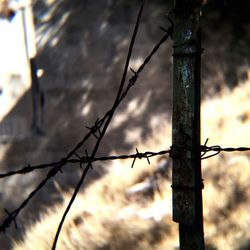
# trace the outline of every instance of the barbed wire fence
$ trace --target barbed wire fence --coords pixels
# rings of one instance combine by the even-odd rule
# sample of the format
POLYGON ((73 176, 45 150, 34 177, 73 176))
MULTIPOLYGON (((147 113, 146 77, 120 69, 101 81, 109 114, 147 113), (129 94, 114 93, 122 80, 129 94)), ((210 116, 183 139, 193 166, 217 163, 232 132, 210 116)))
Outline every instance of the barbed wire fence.
MULTIPOLYGON (((157 152, 145 151, 147 152, 140 152, 136 147, 136 151, 134 154, 124 155, 116 155, 97 157, 95 156, 102 140, 113 117, 118 107, 126 97, 128 93, 135 84, 140 75, 160 47, 169 37, 173 38, 174 23, 168 14, 167 19, 170 23, 169 29, 167 29, 160 27, 164 32, 164 34, 158 43, 153 48, 151 52, 137 70, 130 68, 130 70, 133 74, 130 78, 126 86, 125 87, 126 78, 129 68, 129 64, 142 16, 145 0, 143 0, 138 13, 133 33, 131 39, 125 64, 122 77, 116 97, 112 107, 101 119, 97 119, 95 123, 91 126, 85 126, 89 131, 79 143, 63 158, 57 161, 38 165, 27 165, 15 170, 4 173, 0 173, 0 179, 9 177, 15 175, 22 175, 43 169, 49 169, 46 176, 39 184, 20 205, 20 206, 11 212, 6 209, 4 209, 6 216, 5 220, 0 224, 0 233, 4 233, 11 225, 13 223, 17 229, 18 227, 17 218, 20 213, 26 206, 48 182, 59 173, 63 173, 63 168, 68 166, 69 163, 78 165, 82 171, 81 177, 75 188, 70 200, 58 226, 53 243, 52 249, 55 250, 64 221, 84 181, 86 176, 90 170, 93 170, 93 163, 97 161, 108 161, 122 159, 132 159, 131 169, 133 168, 137 159, 146 159, 148 164, 150 164, 150 158, 161 155, 167 155, 171 158, 173 150, 176 146, 170 146, 169 149, 165 149, 157 152), (91 136, 96 138, 96 143, 90 155, 84 147, 85 143, 91 136), (85 152, 82 154, 78 151, 85 152)), ((208 138, 204 144, 199 146, 201 160, 216 156, 222 152, 243 152, 250 151, 250 147, 240 147, 236 148, 230 147, 224 148, 218 145, 212 146, 207 146, 208 138)), ((180 146, 178 146, 179 150, 184 149, 180 146)))

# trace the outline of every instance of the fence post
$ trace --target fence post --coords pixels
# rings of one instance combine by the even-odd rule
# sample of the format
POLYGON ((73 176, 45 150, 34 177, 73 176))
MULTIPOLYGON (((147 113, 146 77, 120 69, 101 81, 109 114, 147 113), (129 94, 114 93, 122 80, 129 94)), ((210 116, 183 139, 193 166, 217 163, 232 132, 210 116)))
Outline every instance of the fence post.
POLYGON ((200 0, 175 0, 174 19, 174 34, 173 57, 174 61, 173 72, 173 101, 172 134, 172 144, 173 174, 172 178, 173 198, 173 220, 179 224, 179 237, 181 250, 204 250, 203 214, 202 211, 202 190, 203 186, 201 174, 200 139, 200 67, 201 47, 199 21, 200 9, 200 0))

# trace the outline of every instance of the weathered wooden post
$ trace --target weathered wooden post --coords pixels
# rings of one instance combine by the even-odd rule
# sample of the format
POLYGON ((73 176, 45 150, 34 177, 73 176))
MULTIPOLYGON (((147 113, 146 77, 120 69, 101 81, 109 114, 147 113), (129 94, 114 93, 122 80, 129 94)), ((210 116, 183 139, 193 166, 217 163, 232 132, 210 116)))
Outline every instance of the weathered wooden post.
POLYGON ((200 65, 201 49, 199 20, 201 1, 197 0, 175 0, 174 21, 174 52, 173 56, 174 60, 173 79, 173 115, 172 148, 173 170, 172 182, 173 194, 173 220, 179 224, 179 228, 180 250, 199 250, 204 249, 203 214, 202 211, 202 190, 203 186, 201 174, 200 139, 200 65))

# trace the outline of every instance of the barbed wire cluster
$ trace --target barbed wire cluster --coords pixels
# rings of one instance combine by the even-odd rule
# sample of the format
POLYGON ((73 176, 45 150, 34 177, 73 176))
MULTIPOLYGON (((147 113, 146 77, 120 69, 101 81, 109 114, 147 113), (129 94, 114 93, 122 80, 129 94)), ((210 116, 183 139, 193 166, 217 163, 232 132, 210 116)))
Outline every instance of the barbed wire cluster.
MULTIPOLYGON (((8 177, 19 174, 24 175, 36 170, 48 168, 52 168, 58 166, 64 161, 65 165, 69 163, 74 164, 81 164, 81 169, 83 164, 85 164, 89 162, 117 160, 134 159, 141 159, 146 158, 150 164, 149 158, 156 156, 168 154, 171 155, 172 150, 170 146, 170 149, 156 152, 148 151, 140 153, 137 148, 136 153, 132 154, 117 155, 107 156, 96 157, 91 160, 88 155, 80 157, 76 152, 76 159, 69 159, 63 158, 59 161, 48 163, 31 166, 31 165, 24 166, 17 170, 4 173, 0 173, 0 179, 8 177)), ((237 148, 230 147, 224 148, 217 145, 213 146, 208 146, 202 145, 200 146, 201 156, 202 160, 212 157, 216 156, 222 152, 243 152, 250 151, 250 148, 246 147, 235 147, 237 148), (205 156, 208 152, 214 152, 211 155, 205 156)))
MULTIPOLYGON (((103 161, 123 159, 133 159, 131 166, 133 169, 136 159, 146 159, 148 164, 150 164, 150 158, 156 156, 169 154, 170 158, 173 148, 173 146, 168 149, 156 152, 147 151, 141 153, 136 147, 136 153, 127 155, 117 155, 97 157, 95 156, 98 150, 101 141, 104 136, 106 131, 115 112, 118 107, 127 95, 129 91, 135 84, 138 79, 139 75, 150 61, 153 55, 157 52, 160 47, 168 38, 173 36, 173 23, 171 19, 167 17, 171 25, 168 29, 161 28, 165 33, 158 43, 155 46, 147 57, 137 71, 131 68, 130 69, 133 74, 130 78, 126 87, 124 87, 128 70, 129 64, 142 14, 145 1, 143 1, 139 11, 129 47, 122 78, 120 84, 116 98, 112 107, 101 119, 97 119, 93 126, 85 126, 89 131, 81 141, 63 158, 58 161, 36 165, 26 165, 17 170, 11 171, 4 173, 0 173, 0 179, 19 174, 21 175, 30 173, 33 171, 50 168, 46 176, 21 204, 18 208, 11 212, 6 209, 5 210, 7 217, 0 226, 0 232, 4 232, 13 222, 16 228, 19 228, 16 221, 17 217, 22 210, 39 191, 46 185, 48 181, 60 172, 62 172, 63 167, 67 165, 68 163, 75 164, 83 170, 81 177, 75 188, 70 201, 62 217, 55 236, 52 249, 56 249, 56 246, 60 232, 67 214, 70 209, 87 174, 90 169, 93 169, 92 163, 98 161, 103 161), (92 135, 96 139, 96 143, 91 154, 90 155, 86 149, 83 156, 78 151, 83 147, 85 143, 92 135)), ((217 145, 215 146, 207 146, 207 139, 205 144, 200 146, 201 159, 203 160, 220 154, 221 152, 250 151, 250 148, 245 147, 233 148, 223 148, 217 145), (210 155, 207 153, 212 152, 210 155)))
MULTIPOLYGON (((52 171, 49 171, 46 179, 38 186, 39 188, 43 186, 45 181, 49 178, 53 177, 57 173, 57 169, 62 163, 66 165, 66 164, 71 163, 76 164, 80 164, 81 169, 83 164, 90 163, 98 161, 107 161, 118 160, 133 159, 131 166, 133 169, 136 159, 146 159, 149 165, 150 163, 150 158, 156 156, 164 155, 168 154, 170 157, 172 152, 172 146, 169 150, 163 150, 156 152, 148 151, 144 152, 140 152, 136 147, 136 153, 132 154, 124 155, 117 155, 97 157, 91 159, 88 155, 81 157, 75 153, 78 158, 65 160, 65 158, 57 162, 55 162, 33 166, 29 165, 19 169, 19 170, 7 172, 7 173, 0 174, 0 178, 5 178, 17 174, 27 174, 35 170, 47 168, 52 168, 52 171)), ((217 145, 213 146, 200 145, 200 149, 201 155, 201 161, 208 158, 213 157, 223 152, 243 152, 250 151, 250 147, 240 147, 234 148, 230 147, 224 148, 217 145), (212 152, 212 155, 205 156, 208 152, 212 152)), ((17 228, 16 218, 19 213, 27 203, 25 205, 21 206, 17 209, 10 213, 6 208, 5 211, 8 217, 0 227, 0 232, 6 230, 10 225, 13 220, 16 228, 17 228)))
POLYGON ((218 145, 212 146, 203 146, 202 144, 201 148, 201 152, 203 152, 203 153, 201 157, 202 160, 210 158, 215 156, 221 153, 222 152, 245 152, 250 151, 250 148, 248 147, 235 147, 237 148, 230 147, 224 148, 218 145), (208 153, 209 152, 213 152, 213 154, 206 156, 204 155, 208 153))
MULTIPOLYGON (((131 68, 130 69, 133 74, 131 78, 130 78, 126 87, 124 87, 129 67, 130 60, 132 53, 142 14, 145 1, 143 1, 140 8, 129 47, 121 81, 119 87, 118 92, 112 107, 101 119, 97 119, 93 126, 85 126, 89 131, 85 136, 65 157, 58 161, 34 166, 28 165, 18 170, 0 174, 0 178, 4 178, 18 174, 26 174, 39 169, 50 168, 46 176, 21 204, 18 208, 11 212, 6 209, 7 217, 0 226, 0 232, 4 232, 13 222, 17 228, 16 219, 20 212, 41 189, 46 185, 48 181, 60 172, 62 172, 63 167, 68 163, 78 163, 83 170, 81 177, 75 188, 71 198, 59 224, 53 243, 52 249, 56 249, 56 246, 61 229, 67 214, 70 209, 79 190, 89 170, 93 168, 92 163, 98 160, 114 160, 120 158, 125 158, 129 156, 108 157, 102 157, 96 158, 95 155, 98 150, 101 141, 104 136, 107 129, 117 108, 124 99, 129 91, 135 84, 138 79, 139 75, 145 67, 150 61, 152 57, 163 43, 167 40, 169 36, 172 36, 173 27, 172 26, 167 30, 164 31, 165 33, 142 64, 137 71, 131 68), (90 155, 86 149, 83 157, 78 151, 83 147, 85 143, 91 136, 96 137, 96 143, 90 155), (84 163, 85 167, 83 168, 84 163)), ((149 158, 158 154, 162 154, 162 152, 155 153, 151 152, 139 153, 137 149, 136 154, 130 156, 133 160, 132 168, 137 158, 146 158, 149 163, 149 158)))

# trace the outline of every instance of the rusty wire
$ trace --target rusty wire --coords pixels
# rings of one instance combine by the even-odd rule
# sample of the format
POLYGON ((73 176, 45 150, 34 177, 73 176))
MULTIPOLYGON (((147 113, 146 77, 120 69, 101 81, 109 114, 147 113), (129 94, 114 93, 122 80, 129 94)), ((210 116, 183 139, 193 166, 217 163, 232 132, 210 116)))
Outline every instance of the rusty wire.
MULTIPOLYGON (((136 159, 146 159, 148 164, 150 164, 149 158, 159 155, 169 154, 171 158, 172 146, 170 149, 157 152, 152 152, 148 151, 141 153, 136 148, 136 153, 128 155, 109 156, 95 157, 96 152, 110 122, 117 108, 126 96, 128 92, 135 84, 140 74, 144 68, 150 61, 153 55, 157 52, 159 48, 167 39, 173 35, 173 24, 167 29, 163 29, 165 33, 164 35, 152 50, 137 71, 130 68, 133 74, 129 80, 126 88, 124 90, 124 85, 135 38, 140 21, 140 16, 142 12, 143 3, 140 11, 138 15, 133 37, 132 37, 125 67, 123 73, 123 75, 115 101, 112 107, 101 119, 97 119, 93 126, 85 126, 89 131, 85 136, 65 157, 58 161, 31 166, 32 165, 27 165, 17 170, 0 174, 0 178, 4 178, 18 174, 26 174, 39 169, 51 168, 48 172, 46 177, 29 195, 21 204, 18 208, 11 212, 6 209, 5 210, 7 217, 0 226, 0 232, 4 232, 11 224, 13 222, 17 228, 16 218, 21 211, 37 193, 41 189, 46 185, 47 181, 54 177, 58 172, 62 173, 62 169, 67 163, 79 164, 81 169, 85 163, 86 165, 83 170, 81 178, 75 188, 74 192, 61 220, 53 244, 52 249, 55 249, 62 225, 67 214, 89 170, 93 168, 92 163, 96 161, 102 161, 122 159, 133 159, 131 167, 133 169, 136 159), (94 136, 97 140, 95 148, 90 155, 85 149, 85 156, 80 156, 77 152, 84 144, 88 140, 90 136, 94 136), (72 158, 74 156, 77 158, 72 158)), ((250 148, 246 147, 231 148, 233 147, 224 148, 217 145, 213 146, 207 146, 207 139, 205 144, 200 146, 201 160, 216 156, 222 152, 234 152, 236 151, 241 152, 250 151, 250 148), (207 154, 213 152, 209 155, 207 154)))
POLYGON ((213 157, 221 153, 222 152, 245 152, 250 151, 250 148, 248 147, 235 147, 237 148, 230 147, 224 148, 218 145, 212 146, 207 146, 201 145, 201 152, 203 152, 201 159, 203 160, 206 159, 213 157), (208 152, 215 152, 210 155, 206 156, 205 156, 208 152))
MULTIPOLYGON (((58 171, 60 171, 60 165, 64 160, 64 164, 70 163, 77 164, 85 164, 90 162, 103 161, 115 160, 134 159, 130 168, 133 168, 136 159, 147 159, 147 162, 150 164, 149 158, 156 156, 168 154, 171 155, 172 148, 156 152, 147 151, 140 153, 137 148, 136 153, 127 155, 116 155, 108 156, 96 157, 92 159, 87 155, 82 157, 76 154, 77 159, 72 159, 66 160, 64 158, 60 161, 47 164, 43 164, 35 166, 31 166, 29 165, 22 168, 16 171, 11 171, 7 173, 0 174, 0 178, 4 178, 12 175, 19 174, 26 174, 32 171, 39 169, 48 168, 52 168, 48 173, 47 178, 40 183, 39 188, 44 186, 47 181, 47 179, 52 177, 57 174, 58 171)), ((200 145, 201 156, 201 160, 207 159, 215 156, 223 152, 245 152, 250 151, 250 147, 237 147, 235 148, 231 147, 223 148, 218 145, 212 146, 200 145), (210 152, 214 152, 210 155, 206 156, 204 155, 210 152)), ((25 203, 17 209, 10 213, 6 208, 5 211, 9 217, 4 221, 0 227, 0 232, 5 230, 11 224, 12 220, 17 228, 16 218, 22 208, 26 205, 29 198, 27 198, 25 203)), ((33 195, 31 193, 29 197, 33 195)))
POLYGON ((122 78, 116 99, 111 109, 104 115, 102 119, 97 119, 94 125, 90 127, 88 126, 89 131, 85 136, 65 157, 58 161, 34 166, 28 165, 18 170, 0 174, 0 178, 3 178, 17 174, 26 174, 38 169, 51 168, 48 172, 46 177, 29 195, 21 204, 18 208, 11 212, 6 209, 7 217, 0 226, 0 232, 4 232, 13 221, 17 228, 16 218, 21 211, 37 193, 41 189, 45 186, 47 182, 59 172, 62 172, 62 168, 68 163, 79 163, 81 168, 84 162, 86 165, 83 171, 82 176, 76 187, 68 206, 64 213, 57 231, 53 244, 52 249, 55 249, 62 225, 67 214, 84 180, 87 173, 92 167, 92 162, 99 160, 113 160, 118 159, 133 158, 132 168, 134 165, 136 158, 143 159, 141 158, 146 158, 149 164, 149 157, 151 157, 159 154, 163 154, 163 152, 149 152, 141 153, 137 150, 136 154, 128 156, 117 156, 95 158, 96 152, 110 122, 117 108, 126 96, 131 87, 134 86, 139 76, 139 74, 150 61, 152 57, 157 51, 163 42, 165 42, 172 33, 173 27, 170 27, 159 42, 153 49, 152 51, 139 68, 137 72, 131 68, 133 75, 130 79, 127 86, 124 91, 124 85, 128 69, 128 67, 135 39, 137 33, 143 6, 144 6, 144 0, 139 13, 138 14, 133 36, 132 37, 122 78), (77 152, 84 144, 88 140, 90 136, 94 136, 97 141, 95 147, 89 157, 87 150, 85 150, 86 156, 80 157, 77 152), (73 156, 77 156, 78 159, 72 159, 73 156))
MULTIPOLYGON (((74 164, 75 163, 79 163, 84 164, 84 163, 100 161, 116 160, 121 159, 121 160, 135 158, 147 158, 159 155, 168 154, 172 155, 171 154, 172 150, 171 151, 172 145, 169 150, 163 150, 158 152, 154 152, 148 151, 141 153, 138 152, 134 154, 124 155, 118 155, 106 156, 96 157, 92 159, 92 161, 90 159, 86 151, 86 156, 80 157, 75 151, 74 154, 79 159, 69 159, 63 158, 59 161, 48 163, 36 165, 32 166, 29 164, 17 170, 11 171, 5 173, 1 173, 0 175, 0 179, 3 178, 9 177, 17 174, 21 174, 24 175, 36 170, 48 168, 55 168, 61 165, 70 163, 74 164)), ((235 147, 237 148, 229 147, 225 148, 221 147, 218 145, 211 146, 201 145, 200 148, 201 154, 202 152, 201 159, 203 160, 217 155, 221 153, 222 152, 243 152, 250 151, 250 147, 235 147), (209 152, 214 152, 214 154, 205 157, 203 156, 209 152)))
MULTIPOLYGON (((17 170, 4 173, 0 173, 0 179, 12 176, 18 174, 24 175, 36 170, 48 168, 55 168, 61 165, 63 161, 65 165, 69 163, 74 164, 78 163, 83 164, 90 162, 116 160, 134 159, 137 158, 139 159, 144 158, 148 158, 160 155, 168 154, 171 155, 172 150, 170 146, 170 149, 166 150, 162 150, 158 152, 147 151, 142 153, 137 152, 133 154, 115 155, 94 157, 91 161, 89 156, 84 156, 80 157, 77 153, 75 153, 76 159, 68 159, 63 158, 59 161, 48 163, 31 166, 31 165, 24 166, 17 170)), ((203 160, 217 155, 223 152, 245 152, 250 151, 250 147, 235 147, 237 148, 230 147, 224 148, 217 145, 209 146, 201 145, 200 148, 201 156, 201 160, 203 160), (212 155, 205 156, 208 152, 214 152, 212 155)))

